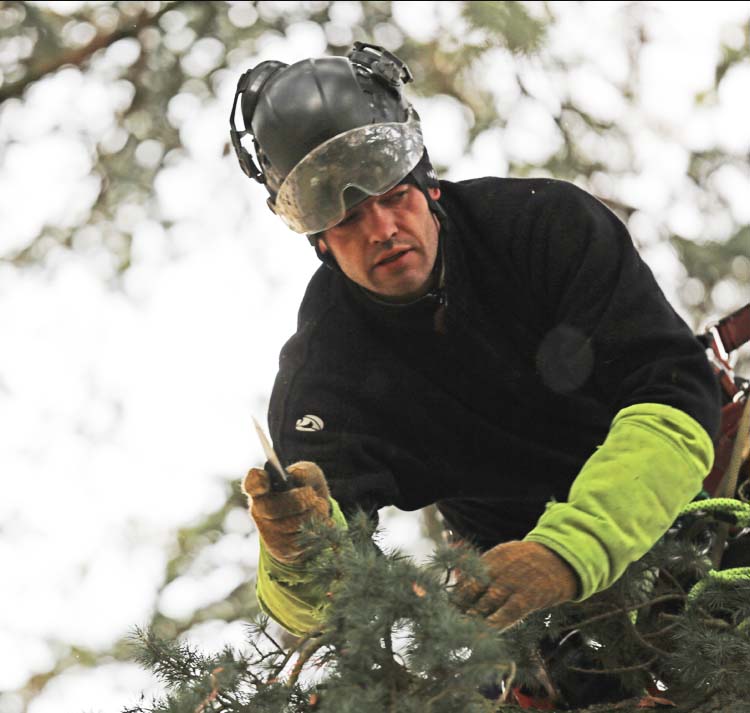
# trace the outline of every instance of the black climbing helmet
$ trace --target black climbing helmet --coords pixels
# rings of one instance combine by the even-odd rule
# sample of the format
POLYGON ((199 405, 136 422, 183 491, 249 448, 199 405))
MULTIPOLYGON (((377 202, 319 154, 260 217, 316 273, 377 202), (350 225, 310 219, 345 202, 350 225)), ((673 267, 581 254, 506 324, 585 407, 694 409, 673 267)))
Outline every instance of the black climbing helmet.
POLYGON ((427 194, 427 188, 439 185, 424 147, 418 114, 402 95, 402 86, 413 80, 409 69, 398 57, 379 46, 356 42, 346 57, 326 57, 305 60, 289 65, 276 61, 265 61, 245 72, 239 80, 230 116, 230 135, 242 169, 247 175, 265 186, 269 194, 268 205, 295 232, 315 235, 337 224, 347 211, 370 196, 383 194, 401 182, 414 182, 426 196, 432 210, 440 209, 427 194), (244 135, 251 135, 257 161, 240 143, 244 135), (245 130, 237 131, 234 120, 239 98, 245 130))

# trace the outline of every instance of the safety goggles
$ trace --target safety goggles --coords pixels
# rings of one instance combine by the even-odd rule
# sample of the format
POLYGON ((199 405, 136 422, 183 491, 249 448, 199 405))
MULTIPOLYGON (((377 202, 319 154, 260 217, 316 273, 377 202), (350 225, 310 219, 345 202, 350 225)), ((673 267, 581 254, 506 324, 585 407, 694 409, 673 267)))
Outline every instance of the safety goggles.
POLYGON ((418 118, 411 110, 407 122, 391 122, 361 126, 333 137, 314 149, 297 164, 281 184, 273 208, 290 229, 298 233, 318 233, 334 226, 343 219, 347 211, 362 200, 362 193, 368 196, 381 195, 395 186, 417 165, 424 151, 423 139, 418 118), (350 188, 358 189, 361 193, 346 191, 350 188))

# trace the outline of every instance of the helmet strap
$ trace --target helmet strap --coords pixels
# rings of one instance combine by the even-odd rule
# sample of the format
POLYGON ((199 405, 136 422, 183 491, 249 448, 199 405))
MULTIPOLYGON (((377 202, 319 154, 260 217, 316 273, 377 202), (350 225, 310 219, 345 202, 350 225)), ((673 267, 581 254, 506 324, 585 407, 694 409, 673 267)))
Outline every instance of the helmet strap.
POLYGON ((443 207, 429 194, 429 189, 438 186, 430 185, 421 172, 414 170, 405 177, 401 182, 403 184, 411 184, 418 188, 424 196, 430 210, 437 218, 441 225, 447 216, 443 207))

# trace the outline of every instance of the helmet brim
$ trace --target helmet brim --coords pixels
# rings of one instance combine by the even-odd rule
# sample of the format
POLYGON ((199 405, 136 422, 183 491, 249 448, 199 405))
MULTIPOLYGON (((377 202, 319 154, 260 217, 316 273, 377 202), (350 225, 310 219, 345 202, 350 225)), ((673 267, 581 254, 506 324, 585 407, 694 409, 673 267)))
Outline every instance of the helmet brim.
POLYGON ((406 122, 389 122, 366 125, 352 129, 331 138, 306 155, 290 172, 280 187, 274 202, 274 209, 290 229, 298 233, 318 233, 333 227, 345 217, 347 211, 369 196, 380 195, 397 185, 418 163, 424 151, 424 143, 418 118, 412 110, 406 122))

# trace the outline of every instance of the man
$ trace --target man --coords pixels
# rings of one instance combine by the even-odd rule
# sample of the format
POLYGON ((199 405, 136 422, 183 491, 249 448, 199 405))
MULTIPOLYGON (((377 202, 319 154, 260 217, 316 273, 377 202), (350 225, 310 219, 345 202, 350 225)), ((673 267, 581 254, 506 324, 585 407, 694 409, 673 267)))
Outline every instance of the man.
POLYGON ((667 302, 620 221, 597 200, 568 183, 544 179, 484 178, 456 183, 437 180, 423 145, 418 116, 400 92, 412 76, 398 58, 379 47, 357 43, 346 58, 330 57, 293 63, 265 62, 242 75, 232 111, 232 137, 243 171, 266 186, 269 206, 296 232, 306 233, 324 264, 313 276, 301 306, 297 332, 284 347, 268 414, 272 436, 299 487, 276 493, 265 470, 251 469, 244 484, 261 537, 258 595, 262 608, 297 635, 317 628, 326 588, 307 574, 309 560, 295 538, 303 521, 315 516, 345 528, 347 515, 358 507, 374 514, 386 504, 409 510, 435 503, 453 532, 483 549, 491 584, 463 583, 466 607, 502 630, 534 610, 588 597, 612 584, 630 563, 646 553, 698 491, 711 466, 719 412, 718 389, 702 347, 667 302), (252 135, 258 166, 239 142, 244 133, 252 135), (235 130, 234 113, 240 96, 245 132, 235 130))

